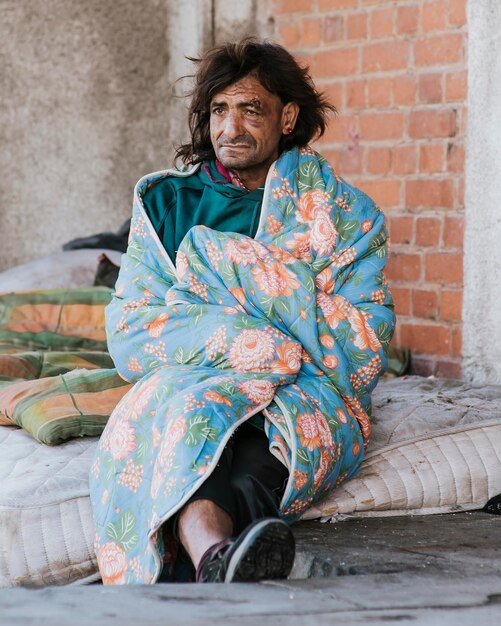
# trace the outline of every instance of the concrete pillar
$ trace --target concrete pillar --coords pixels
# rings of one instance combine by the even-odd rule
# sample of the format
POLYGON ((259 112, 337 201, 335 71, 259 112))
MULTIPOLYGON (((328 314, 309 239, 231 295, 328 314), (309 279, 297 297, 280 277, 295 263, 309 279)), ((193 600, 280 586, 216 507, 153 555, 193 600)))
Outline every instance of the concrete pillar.
POLYGON ((463 371, 466 379, 481 383, 488 382, 501 382, 501 38, 500 34, 501 14, 501 2, 497 0, 470 0, 468 4, 468 116, 466 180, 465 280, 463 320, 463 371))

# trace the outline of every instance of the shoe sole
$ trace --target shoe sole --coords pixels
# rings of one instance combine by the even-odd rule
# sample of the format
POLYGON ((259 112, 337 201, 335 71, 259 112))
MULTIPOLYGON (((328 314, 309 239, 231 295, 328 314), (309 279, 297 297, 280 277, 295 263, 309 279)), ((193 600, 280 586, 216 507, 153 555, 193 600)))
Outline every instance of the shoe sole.
POLYGON ((295 544, 292 532, 286 524, 278 520, 267 519, 258 522, 247 532, 229 560, 224 582, 256 582, 262 580, 287 578, 292 568, 295 554, 295 544))

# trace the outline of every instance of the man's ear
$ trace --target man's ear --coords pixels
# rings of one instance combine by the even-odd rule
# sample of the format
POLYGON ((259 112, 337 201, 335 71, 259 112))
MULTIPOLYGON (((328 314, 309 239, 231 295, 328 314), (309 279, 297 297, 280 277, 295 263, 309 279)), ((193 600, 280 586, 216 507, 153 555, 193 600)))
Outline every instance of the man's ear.
POLYGON ((298 104, 294 102, 289 102, 283 107, 282 114, 282 134, 288 134, 292 133, 296 124, 297 118, 300 110, 298 104))

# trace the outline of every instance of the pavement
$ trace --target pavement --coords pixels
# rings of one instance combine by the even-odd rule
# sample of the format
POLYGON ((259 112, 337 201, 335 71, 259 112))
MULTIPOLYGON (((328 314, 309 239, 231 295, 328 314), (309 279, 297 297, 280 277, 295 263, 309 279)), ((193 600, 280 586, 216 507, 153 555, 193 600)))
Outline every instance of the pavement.
POLYGON ((252 624, 280 626, 400 624, 418 626, 488 626, 501 623, 501 516, 476 511, 441 515, 394 517, 348 518, 337 523, 301 522, 293 527, 297 541, 296 561, 289 580, 264 582, 257 584, 160 584, 149 586, 106 587, 99 584, 38 589, 17 588, 0 590, 0 626, 105 626, 156 626, 194 624, 216 624, 245 626, 252 624))

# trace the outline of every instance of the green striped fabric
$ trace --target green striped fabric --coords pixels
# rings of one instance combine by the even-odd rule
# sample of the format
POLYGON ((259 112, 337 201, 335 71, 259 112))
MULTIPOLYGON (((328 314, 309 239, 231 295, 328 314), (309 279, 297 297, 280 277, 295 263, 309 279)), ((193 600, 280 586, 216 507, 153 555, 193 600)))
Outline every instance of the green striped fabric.
POLYGON ((131 386, 117 374, 111 358, 107 351, 104 323, 104 309, 111 297, 111 289, 90 287, 67 290, 53 290, 0 294, 0 424, 20 426, 42 443, 54 445, 75 437, 100 435, 112 410, 131 386))

